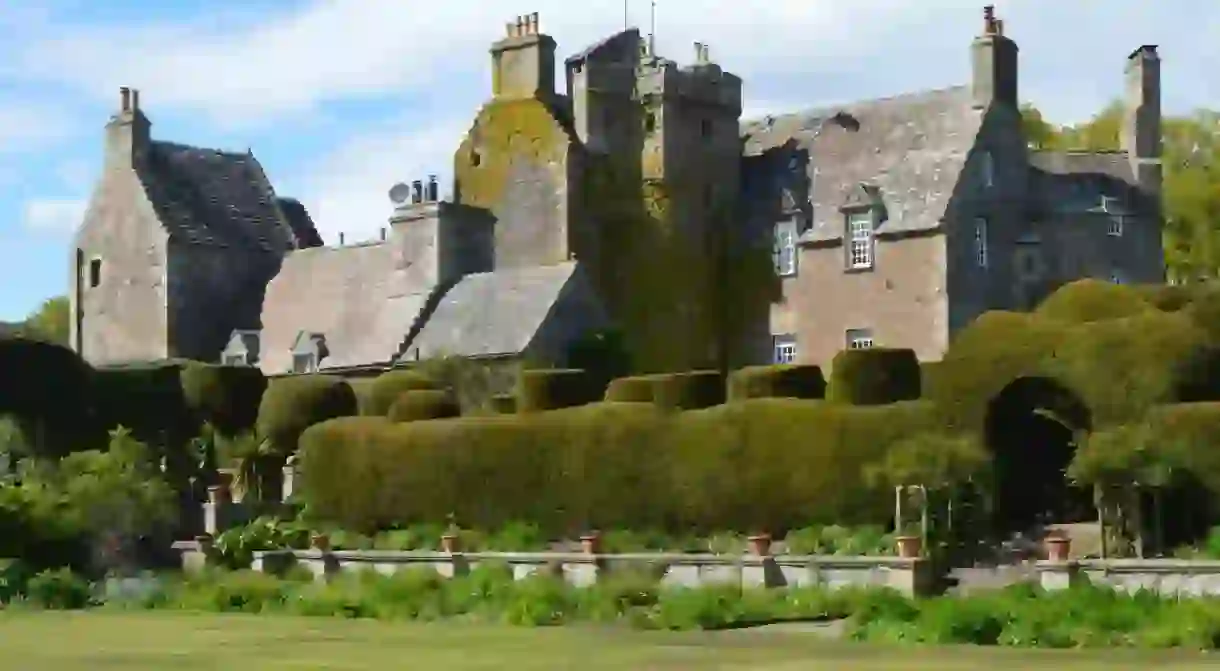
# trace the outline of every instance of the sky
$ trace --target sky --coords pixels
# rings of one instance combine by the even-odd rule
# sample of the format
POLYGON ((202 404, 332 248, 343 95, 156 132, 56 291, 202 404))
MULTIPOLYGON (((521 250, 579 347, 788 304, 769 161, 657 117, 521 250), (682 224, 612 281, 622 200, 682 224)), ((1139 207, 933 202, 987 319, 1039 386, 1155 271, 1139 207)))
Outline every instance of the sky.
MULTIPOLYGON (((119 105, 119 86, 137 87, 155 138, 220 149, 254 151, 280 195, 301 199, 330 243, 373 238, 392 212, 387 193, 392 184, 438 174, 446 184, 457 144, 490 92, 490 46, 517 14, 539 12, 542 31, 556 37, 562 58, 629 23, 649 31, 649 1, 461 0, 427 3, 410 0, 107 0, 0 0, 0 269, 0 320, 19 320, 49 297, 67 292, 72 234, 80 223, 100 169, 103 125, 119 105)), ((980 0, 656 0, 655 25, 658 53, 683 63, 694 59, 694 41, 710 45, 712 59, 744 78, 747 117, 968 83, 970 41, 982 28, 980 0)), ((1055 123, 1081 122, 1121 94, 1122 67, 1128 54, 1142 44, 1159 45, 1163 64, 1164 104, 1167 114, 1220 105, 1220 3, 1207 0, 994 0, 1006 33, 1020 44, 1020 95, 1055 123)))

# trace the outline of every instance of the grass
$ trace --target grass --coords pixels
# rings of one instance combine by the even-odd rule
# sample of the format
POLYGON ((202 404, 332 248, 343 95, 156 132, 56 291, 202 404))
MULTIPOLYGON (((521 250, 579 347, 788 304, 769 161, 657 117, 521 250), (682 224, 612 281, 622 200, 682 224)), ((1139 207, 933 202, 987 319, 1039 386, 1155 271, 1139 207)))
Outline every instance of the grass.
POLYGON ((1009 670, 1036 668, 1046 665, 1068 671, 1167 669, 1191 671, 1214 668, 1214 657, 1197 653, 1116 651, 1051 651, 969 647, 944 648, 866 645, 824 640, 813 634, 759 630, 675 633, 587 627, 521 628, 448 623, 440 624, 392 623, 364 620, 171 613, 65 612, 0 611, 0 652, 6 668, 66 671, 147 671, 246 668, 263 671, 321 669, 352 671, 427 668, 444 668, 459 671, 511 669, 522 671, 549 669, 695 671, 713 670, 790 671, 818 668, 860 671, 1009 670))

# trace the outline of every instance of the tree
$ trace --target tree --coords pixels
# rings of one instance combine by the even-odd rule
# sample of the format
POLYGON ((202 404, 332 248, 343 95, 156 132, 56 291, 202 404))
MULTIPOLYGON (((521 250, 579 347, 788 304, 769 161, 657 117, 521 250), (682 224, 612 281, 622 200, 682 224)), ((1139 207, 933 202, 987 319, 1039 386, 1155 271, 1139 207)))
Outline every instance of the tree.
MULTIPOLYGON (((1163 211, 1165 222, 1163 243, 1168 274, 1172 281, 1187 282, 1220 278, 1220 138, 1220 111, 1199 110, 1186 115, 1166 117, 1163 121, 1163 211)), ((1073 150, 1112 151, 1120 149, 1123 108, 1121 102, 1112 102, 1086 123, 1057 127, 1047 122, 1036 108, 1030 105, 1023 106, 1023 125, 1030 149, 1039 150, 1073 150)))
POLYGON ((65 346, 69 344, 70 334, 70 304, 67 296, 57 296, 44 301, 41 306, 16 327, 14 334, 29 338, 37 339, 65 346))

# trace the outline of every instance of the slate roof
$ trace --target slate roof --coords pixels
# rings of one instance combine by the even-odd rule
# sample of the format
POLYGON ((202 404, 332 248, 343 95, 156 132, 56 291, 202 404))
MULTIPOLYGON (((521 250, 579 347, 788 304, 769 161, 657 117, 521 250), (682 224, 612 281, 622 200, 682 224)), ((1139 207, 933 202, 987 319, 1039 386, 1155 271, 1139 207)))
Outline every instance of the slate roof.
MULTIPOLYGON (((391 243, 373 243, 343 247, 322 247, 293 251, 285 259, 279 273, 268 285, 263 304, 259 367, 267 374, 280 374, 291 370, 291 349, 301 331, 323 334, 330 354, 320 362, 320 369, 365 366, 392 362, 416 320, 422 313, 434 288, 412 280, 408 273, 415 259, 398 259, 391 243)), ((428 254, 430 248, 416 251, 428 254)))
POLYGON ((224 247, 245 247, 269 251, 293 248, 317 235, 303 207, 297 205, 290 218, 284 211, 259 162, 249 153, 241 154, 160 141, 152 141, 145 161, 139 164, 139 176, 160 219, 171 237, 190 244, 224 247))
POLYGON ((877 232, 930 230, 939 226, 981 125, 983 111, 973 109, 970 87, 963 86, 853 103, 747 121, 741 124, 745 155, 750 156, 788 145, 794 150, 808 152, 806 175, 811 186, 812 222, 801 240, 828 241, 840 239, 844 235, 840 209, 848 195, 862 186, 876 188, 888 216, 877 232))
POLYGON ((1133 203, 1140 198, 1137 179, 1126 151, 1095 152, 1085 151, 1033 151, 1029 157, 1031 186, 1036 205, 1043 211, 1078 206, 1090 207, 1094 205, 1098 193, 1120 198, 1133 203))
POLYGON ((525 351, 531 344, 561 299, 567 288, 580 281, 578 262, 570 261, 553 265, 515 268, 465 276, 445 294, 417 336, 413 339, 404 355, 405 359, 426 358, 437 356, 490 357, 515 354, 525 351))

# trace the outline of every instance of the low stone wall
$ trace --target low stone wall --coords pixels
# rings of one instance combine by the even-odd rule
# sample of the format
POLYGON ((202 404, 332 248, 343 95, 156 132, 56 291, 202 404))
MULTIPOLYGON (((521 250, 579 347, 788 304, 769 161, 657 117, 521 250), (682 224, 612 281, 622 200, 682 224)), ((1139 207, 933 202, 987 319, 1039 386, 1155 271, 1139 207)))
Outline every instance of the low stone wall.
POLYGON ((1203 561, 1168 559, 1111 559, 1103 560, 1041 561, 1037 564, 1040 584, 1047 590, 1065 589, 1074 584, 1085 582, 1126 592, 1148 591, 1165 595, 1200 596, 1220 596, 1220 561, 1203 561))
POLYGON ((922 558, 871 557, 678 554, 651 553, 631 554, 548 553, 349 551, 324 551, 315 549, 255 552, 254 570, 275 572, 293 563, 307 568, 321 580, 345 570, 374 570, 384 574, 411 569, 431 569, 446 577, 461 575, 482 564, 508 565, 518 580, 544 571, 561 576, 574 585, 588 585, 615 571, 650 571, 660 575, 663 585, 694 586, 719 583, 738 584, 745 587, 825 586, 833 589, 852 586, 888 587, 910 595, 927 595, 934 589, 936 579, 930 562, 922 558))

